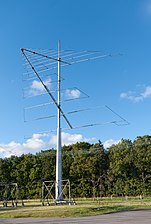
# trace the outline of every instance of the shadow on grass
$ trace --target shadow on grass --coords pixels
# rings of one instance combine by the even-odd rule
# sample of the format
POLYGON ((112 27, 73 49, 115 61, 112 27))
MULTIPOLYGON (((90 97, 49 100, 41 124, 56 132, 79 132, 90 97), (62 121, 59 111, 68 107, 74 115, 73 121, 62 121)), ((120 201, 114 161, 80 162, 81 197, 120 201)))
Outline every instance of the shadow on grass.
POLYGON ((127 211, 132 209, 132 207, 130 206, 125 206, 119 205, 117 206, 108 206, 96 207, 86 208, 81 210, 79 215, 82 216, 97 215, 106 214, 118 212, 127 211))

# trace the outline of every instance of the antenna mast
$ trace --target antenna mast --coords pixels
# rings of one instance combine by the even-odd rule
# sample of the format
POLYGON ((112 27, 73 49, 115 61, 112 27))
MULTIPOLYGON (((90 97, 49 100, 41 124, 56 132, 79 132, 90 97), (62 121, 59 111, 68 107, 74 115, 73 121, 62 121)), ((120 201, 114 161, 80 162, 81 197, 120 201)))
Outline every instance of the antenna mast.
MULTIPOLYGON (((105 105, 105 108, 121 120, 114 120, 110 122, 101 123, 83 124, 85 125, 75 127, 75 126, 71 124, 66 115, 84 111, 90 110, 90 108, 82 109, 76 109, 76 110, 64 113, 64 112, 61 106, 62 101, 61 96, 61 67, 67 66, 96 59, 108 57, 113 56, 110 54, 103 54, 99 51, 83 51, 79 52, 72 50, 60 50, 60 39, 58 42, 58 49, 56 50, 51 49, 45 50, 39 49, 38 51, 34 51, 29 49, 23 48, 21 50, 23 55, 25 59, 25 64, 27 71, 24 76, 27 77, 26 81, 30 83, 32 81, 30 86, 30 90, 32 90, 35 79, 38 85, 38 92, 30 91, 26 93, 27 97, 44 95, 42 94, 46 93, 52 101, 52 103, 56 106, 57 110, 57 114, 51 116, 39 117, 34 120, 39 120, 45 118, 57 117, 57 140, 56 163, 56 171, 55 190, 53 198, 56 204, 65 201, 63 197, 64 193, 63 194, 64 187, 63 189, 62 170, 62 159, 61 136, 61 132, 63 129, 61 126, 61 116, 65 121, 69 129, 81 128, 88 127, 110 123, 118 125, 130 124, 127 121, 109 107, 105 105), (54 80, 50 80, 51 83, 56 81, 56 91, 52 91, 47 82, 44 78, 45 76, 50 77, 50 71, 55 70, 59 70, 54 74, 58 77, 54 80), (54 96, 55 92, 57 94, 54 96), (38 84, 41 83, 41 86, 38 84)), ((78 99, 86 98, 89 96, 77 88, 78 96, 71 96, 64 101, 68 101, 78 99), (83 97, 79 97, 82 93, 83 97)), ((45 103, 25 108, 25 112, 31 109, 38 108, 42 106, 50 105, 50 101, 45 103)), ((49 190, 48 194, 51 192, 49 190)))
POLYGON ((60 105, 61 107, 60 98, 60 39, 58 42, 58 106, 57 111, 58 115, 57 126, 57 145, 56 162, 56 178, 55 195, 55 199, 59 201, 62 200, 63 200, 62 193, 62 157, 61 140, 61 128, 60 111, 60 105))

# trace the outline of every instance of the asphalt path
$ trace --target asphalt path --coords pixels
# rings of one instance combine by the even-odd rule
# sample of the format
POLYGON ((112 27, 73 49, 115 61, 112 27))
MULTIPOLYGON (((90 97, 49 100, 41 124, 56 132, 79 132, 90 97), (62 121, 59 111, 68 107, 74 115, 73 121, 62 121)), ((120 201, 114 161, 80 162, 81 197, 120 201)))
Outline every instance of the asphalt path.
POLYGON ((96 224, 142 224, 151 224, 151 209, 146 209, 148 210, 143 209, 141 210, 126 211, 124 212, 114 213, 103 215, 86 217, 70 218, 27 218, 7 219, 0 219, 0 224, 53 224, 91 224, 89 223, 96 224))

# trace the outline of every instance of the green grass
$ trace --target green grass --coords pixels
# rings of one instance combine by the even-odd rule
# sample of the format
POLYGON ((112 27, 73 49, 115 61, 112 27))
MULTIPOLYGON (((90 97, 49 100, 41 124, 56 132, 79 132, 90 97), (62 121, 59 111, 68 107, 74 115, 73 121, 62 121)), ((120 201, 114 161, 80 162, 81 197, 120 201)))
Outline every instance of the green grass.
POLYGON ((131 199, 126 200, 123 198, 119 198, 109 199, 104 198, 106 199, 94 200, 89 199, 81 200, 77 200, 77 205, 73 206, 65 205, 61 205, 53 206, 55 205, 47 206, 41 206, 41 203, 38 201, 25 201, 25 207, 21 207, 20 204, 17 208, 13 208, 10 206, 6 207, 8 208, 3 208, 1 204, 0 207, 0 218, 17 218, 38 217, 75 217, 88 216, 97 215, 115 212, 118 212, 131 209, 136 209, 151 208, 151 198, 142 199, 142 200, 134 198, 129 198, 131 199))

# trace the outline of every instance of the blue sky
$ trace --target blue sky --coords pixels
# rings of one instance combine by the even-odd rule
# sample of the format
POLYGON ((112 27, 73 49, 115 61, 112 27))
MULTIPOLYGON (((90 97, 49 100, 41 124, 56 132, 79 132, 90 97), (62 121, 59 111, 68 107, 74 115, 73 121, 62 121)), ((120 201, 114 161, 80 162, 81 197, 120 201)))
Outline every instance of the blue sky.
MULTIPOLYGON (((29 105, 35 104, 34 100, 23 99, 23 92, 24 84, 22 80, 22 75, 24 71, 23 60, 20 49, 23 48, 40 49, 57 49, 57 43, 59 38, 61 42, 61 49, 73 49, 78 51, 89 50, 97 50, 107 53, 115 54, 115 56, 70 66, 61 71, 65 79, 61 84, 66 88, 76 87, 88 94, 91 98, 84 100, 64 105, 65 110, 79 108, 102 106, 107 105, 131 123, 130 125, 122 126, 117 126, 112 124, 92 127, 94 128, 78 129, 63 132, 63 143, 69 144, 78 141, 87 141, 94 142, 100 139, 107 147, 110 142, 116 142, 123 138, 134 140, 139 135, 151 134, 150 124, 151 82, 150 78, 151 68, 151 46, 150 42, 151 38, 151 0, 129 0, 125 1, 117 0, 34 0, 0 0, 0 75, 1 79, 0 86, 0 102, 1 106, 0 127, 0 156, 3 157, 12 154, 18 155, 29 152, 34 153, 44 148, 55 147, 56 137, 54 132, 51 136, 36 135, 36 133, 45 130, 50 130, 56 126, 56 119, 39 122, 30 122, 24 123, 23 114, 23 108, 29 105), (24 139, 24 136, 29 136, 29 139, 24 139), (123 56, 116 56, 119 52, 123 56)), ((88 123, 110 121, 113 119, 112 114, 104 109, 98 109, 97 111, 85 112, 69 118, 75 126, 88 123)))

